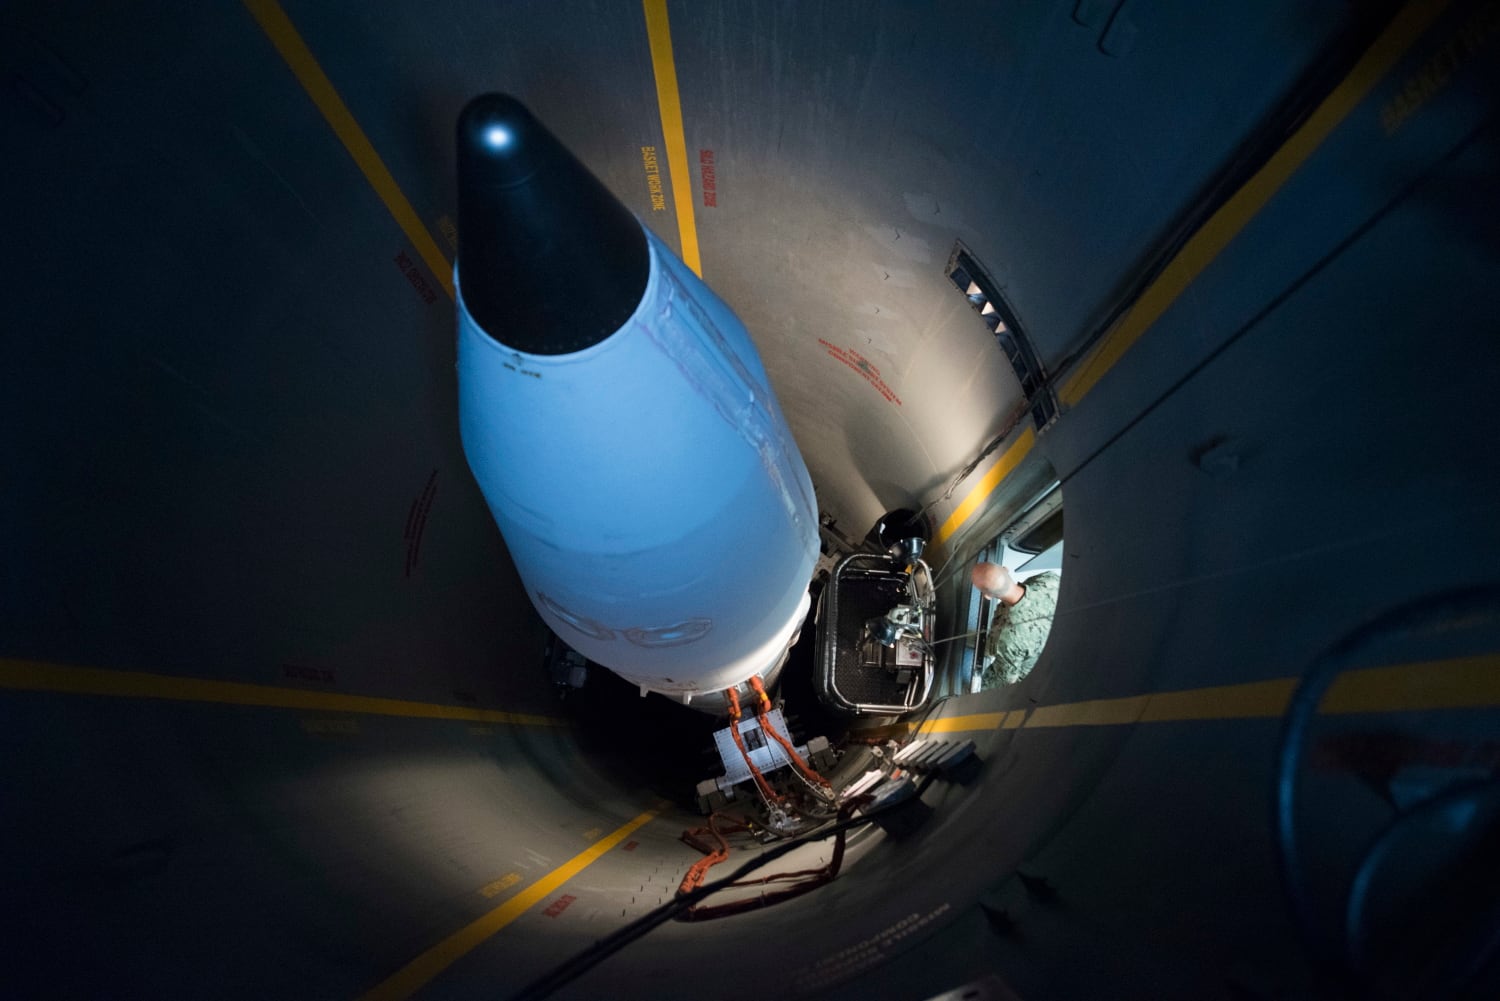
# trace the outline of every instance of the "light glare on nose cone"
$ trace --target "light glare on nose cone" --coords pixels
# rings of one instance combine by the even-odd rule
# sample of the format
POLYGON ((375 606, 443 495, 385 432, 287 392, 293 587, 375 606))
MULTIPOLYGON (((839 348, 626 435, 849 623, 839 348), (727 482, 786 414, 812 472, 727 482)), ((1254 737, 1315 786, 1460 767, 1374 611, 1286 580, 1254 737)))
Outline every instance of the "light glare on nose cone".
POLYGON ((484 132, 484 140, 491 149, 499 150, 508 147, 513 139, 509 130, 499 125, 492 125, 484 132))

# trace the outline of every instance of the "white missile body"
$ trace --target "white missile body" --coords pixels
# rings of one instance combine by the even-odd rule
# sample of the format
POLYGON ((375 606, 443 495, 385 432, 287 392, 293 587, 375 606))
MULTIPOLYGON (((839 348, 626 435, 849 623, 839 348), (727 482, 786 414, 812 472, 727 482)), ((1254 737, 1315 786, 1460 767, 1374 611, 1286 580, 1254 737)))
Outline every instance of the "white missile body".
POLYGON ((641 688, 710 710, 723 706, 719 693, 759 675, 770 683, 809 609, 808 585, 819 550, 816 507, 810 480, 751 339, 732 311, 657 238, 643 227, 650 259, 644 294, 624 325, 590 346, 563 354, 528 353, 506 345, 506 331, 483 329, 466 304, 462 286, 486 279, 459 266, 458 357, 460 426, 464 451, 537 612, 565 643, 641 688))

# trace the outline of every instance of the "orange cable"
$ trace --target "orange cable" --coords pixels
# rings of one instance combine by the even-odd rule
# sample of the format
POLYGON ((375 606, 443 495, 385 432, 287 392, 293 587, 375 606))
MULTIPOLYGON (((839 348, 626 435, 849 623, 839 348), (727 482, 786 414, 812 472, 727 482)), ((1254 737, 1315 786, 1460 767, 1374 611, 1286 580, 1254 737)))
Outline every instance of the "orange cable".
POLYGON ((807 765, 789 741, 765 718, 770 706, 770 699, 759 676, 752 676, 750 683, 761 698, 761 705, 758 711, 763 731, 770 733, 785 750, 793 764, 809 779, 827 788, 831 788, 829 781, 807 765))
MULTIPOLYGON (((833 851, 828 865, 820 869, 783 873, 759 879, 748 879, 734 882, 733 886, 746 886, 769 883, 785 879, 798 879, 787 887, 769 892, 762 892, 759 896, 717 905, 694 905, 677 916, 677 920, 691 922, 724 917, 770 906, 803 894, 830 882, 838 876, 844 856, 847 831, 842 830, 836 835, 833 851)), ((838 814, 841 819, 848 819, 847 807, 838 814)))
MULTIPOLYGON (((729 858, 729 843, 715 823, 724 815, 716 811, 710 815, 708 827, 694 828, 684 833, 684 839, 702 834, 712 834, 719 844, 717 848, 705 853, 705 857, 694 863, 681 880, 678 890, 679 895, 688 893, 702 884, 708 869, 729 858)), ((748 828, 742 823, 737 823, 734 830, 744 830, 748 828)))
POLYGON ((730 730, 732 738, 743 757, 757 785, 765 798, 769 801, 779 801, 781 798, 770 786, 764 775, 752 760, 740 734, 738 724, 742 717, 738 693, 734 686, 726 690, 731 707, 731 721, 730 730))

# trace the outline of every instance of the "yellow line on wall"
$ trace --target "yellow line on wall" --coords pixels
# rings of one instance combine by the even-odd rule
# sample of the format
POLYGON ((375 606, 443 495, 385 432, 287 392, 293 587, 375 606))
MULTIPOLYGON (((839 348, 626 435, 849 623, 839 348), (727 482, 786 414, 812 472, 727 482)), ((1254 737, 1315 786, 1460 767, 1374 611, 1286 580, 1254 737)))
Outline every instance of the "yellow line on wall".
POLYGON ((1389 711, 1393 708, 1412 711, 1491 707, 1500 705, 1500 657, 1489 655, 1445 661, 1419 663, 1354 671, 1342 675, 1331 685, 1319 706, 1322 712, 1341 714, 1389 711))
MULTIPOLYGON (((1059 398, 1069 407, 1076 406, 1280 189, 1289 178, 1407 51, 1445 8, 1449 0, 1417 0, 1400 11, 1345 78, 1265 165, 1200 227, 1126 313, 1059 389, 1059 398)), ((979 508, 1010 469, 995 477, 986 477, 944 523, 936 539, 940 544, 953 535, 979 508)))
POLYGON ((918 732, 923 734, 1000 729, 1008 713, 1003 711, 995 713, 978 714, 941 718, 926 722, 919 727, 918 732))
MULTIPOLYGON (((1036 708, 1027 718, 1024 710, 953 716, 930 721, 919 728, 920 733, 971 732, 997 729, 1038 728, 1282 717, 1298 685, 1300 679, 1284 678, 1248 683, 1067 703, 1036 708)), ((1500 656, 1483 656, 1351 670, 1338 677, 1320 702, 1319 711, 1329 715, 1500 707, 1500 656)))
POLYGON ((682 260, 698 277, 703 276, 695 222, 691 176, 688 165, 681 108, 666 4, 666 0, 643 0, 643 4, 654 72, 670 180, 679 230, 682 260))
POLYGON ((422 259, 451 299, 455 297, 451 264, 442 252, 297 31, 276 0, 243 0, 244 4, 280 54, 422 259))
POLYGON ((1138 722, 1151 696, 1144 695, 1110 699, 1090 700, 1074 703, 1037 707, 1023 723, 1023 727, 1027 728, 1125 724, 1138 722))
POLYGON ((1193 690, 1156 693, 1149 696, 1139 718, 1140 722, 1157 722, 1214 719, 1247 718, 1276 718, 1283 714, 1297 685, 1296 679, 1286 678, 1224 686, 1216 686, 1193 690))
POLYGON ((67 694, 153 699, 415 718, 443 719, 529 726, 567 726, 567 722, 559 718, 461 706, 166 675, 143 672, 77 667, 37 661, 0 658, 0 689, 67 694))
POLYGON ((937 533, 936 544, 943 544, 973 515, 1007 475, 1019 465, 1035 443, 1035 432, 1028 426, 1012 445, 1007 449, 946 520, 937 533))
POLYGON ((458 960, 518 918, 657 815, 655 810, 641 814, 517 894, 501 905, 424 952, 391 977, 364 995, 361 1001, 401 1001, 411 996, 458 960))
POLYGON ((1402 9, 1341 82, 1298 129, 1247 182, 1200 227, 1116 325, 1061 388, 1059 396, 1066 405, 1074 407, 1254 217, 1415 42, 1446 7, 1448 0, 1419 0, 1402 9))

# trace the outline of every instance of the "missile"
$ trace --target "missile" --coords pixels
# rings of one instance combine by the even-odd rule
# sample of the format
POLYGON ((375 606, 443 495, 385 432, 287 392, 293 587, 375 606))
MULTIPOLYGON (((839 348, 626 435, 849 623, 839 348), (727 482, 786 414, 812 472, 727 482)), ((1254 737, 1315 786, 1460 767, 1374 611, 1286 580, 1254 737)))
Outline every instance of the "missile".
POLYGON ((818 553, 817 513, 811 481, 748 333, 735 314, 516 99, 488 93, 469 102, 458 119, 459 250, 457 259, 459 420, 464 453, 537 613, 569 646, 639 687, 710 712, 724 708, 726 690, 758 677, 772 684, 808 612, 808 586, 818 553))

